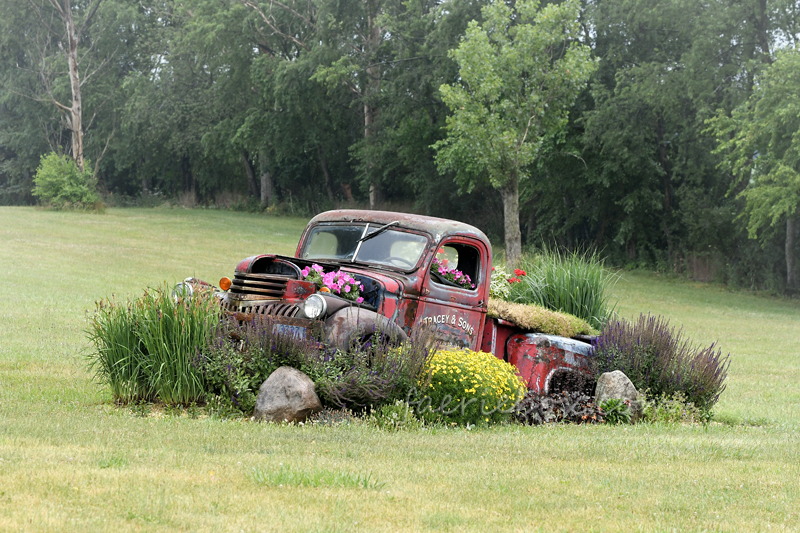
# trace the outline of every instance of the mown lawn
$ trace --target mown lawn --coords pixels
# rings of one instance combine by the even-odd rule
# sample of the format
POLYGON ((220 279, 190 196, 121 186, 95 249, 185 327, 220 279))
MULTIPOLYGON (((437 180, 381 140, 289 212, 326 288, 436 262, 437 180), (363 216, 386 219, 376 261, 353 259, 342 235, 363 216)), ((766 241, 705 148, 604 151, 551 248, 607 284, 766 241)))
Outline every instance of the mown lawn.
POLYGON ((139 294, 143 288, 193 275, 213 281, 231 274, 236 262, 247 255, 269 251, 292 254, 305 220, 199 210, 110 210, 104 215, 46 212, 28 208, 0 208, 0 474, 0 531, 610 531, 775 531, 800 529, 800 347, 800 303, 726 291, 718 287, 671 280, 651 274, 625 273, 615 289, 621 314, 631 317, 641 312, 663 313, 699 343, 715 342, 734 355, 728 386, 717 408, 717 421, 708 427, 637 426, 625 427, 508 427, 387 433, 362 425, 334 427, 286 427, 116 407, 85 371, 85 314, 100 297, 139 294))

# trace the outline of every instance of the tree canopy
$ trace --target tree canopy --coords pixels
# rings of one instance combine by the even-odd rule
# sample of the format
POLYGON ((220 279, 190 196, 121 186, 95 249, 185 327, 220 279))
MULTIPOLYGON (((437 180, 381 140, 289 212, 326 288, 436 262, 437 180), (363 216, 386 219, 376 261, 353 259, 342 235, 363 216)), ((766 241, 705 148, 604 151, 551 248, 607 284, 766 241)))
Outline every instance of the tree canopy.
POLYGON ((0 204, 36 203, 33 178, 42 156, 51 153, 92 160, 92 174, 107 205, 151 204, 167 197, 177 202, 306 215, 339 206, 364 206, 413 211, 467 221, 481 228, 512 257, 522 248, 544 244, 601 250, 614 264, 648 267, 780 292, 796 284, 796 195, 791 192, 796 169, 791 119, 800 35, 800 0, 573 0, 545 3, 493 0, 192 0, 128 3, 117 0, 0 0, 0 204))

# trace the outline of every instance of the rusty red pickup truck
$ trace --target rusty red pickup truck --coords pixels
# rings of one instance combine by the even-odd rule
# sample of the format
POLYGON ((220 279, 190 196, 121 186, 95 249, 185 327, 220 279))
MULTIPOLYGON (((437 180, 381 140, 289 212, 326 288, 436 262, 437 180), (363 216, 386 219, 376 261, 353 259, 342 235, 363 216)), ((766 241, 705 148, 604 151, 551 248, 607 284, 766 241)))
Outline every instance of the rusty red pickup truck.
POLYGON ((587 375, 590 344, 579 340, 527 331, 510 322, 488 316, 492 255, 491 243, 479 229, 465 223, 424 216, 390 212, 355 210, 337 210, 319 214, 310 221, 302 234, 294 257, 269 254, 256 255, 239 261, 233 277, 221 279, 219 295, 224 311, 242 321, 268 317, 273 328, 283 333, 300 336, 311 335, 345 349, 354 338, 379 330, 398 339, 405 339, 415 325, 428 324, 435 329, 437 337, 445 344, 488 352, 516 366, 529 388, 541 393, 568 388, 565 384, 579 382, 576 378, 587 375), (327 272, 342 271, 357 283, 361 302, 341 297, 304 278, 314 264, 327 272), (431 267, 438 258, 447 257, 448 266, 469 277, 470 283, 465 286, 454 283, 437 274, 437 269, 431 267))

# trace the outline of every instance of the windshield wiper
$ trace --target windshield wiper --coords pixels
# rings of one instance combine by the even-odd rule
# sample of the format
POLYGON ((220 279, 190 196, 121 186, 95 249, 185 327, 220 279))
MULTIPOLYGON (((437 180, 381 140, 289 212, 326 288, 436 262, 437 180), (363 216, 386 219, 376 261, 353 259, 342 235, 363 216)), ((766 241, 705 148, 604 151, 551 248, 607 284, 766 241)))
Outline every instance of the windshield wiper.
POLYGON ((373 232, 368 234, 367 233, 369 230, 369 222, 365 227, 364 231, 361 236, 357 243, 357 247, 351 260, 351 264, 352 263, 356 262, 356 259, 363 243, 368 240, 375 237, 384 232, 391 227, 399 224, 399 221, 394 221, 389 223, 382 226, 373 232))
POLYGON ((379 228, 373 232, 367 235, 362 236, 359 240, 359 243, 361 243, 375 237, 384 232, 391 227, 399 224, 399 221, 393 221, 379 228))

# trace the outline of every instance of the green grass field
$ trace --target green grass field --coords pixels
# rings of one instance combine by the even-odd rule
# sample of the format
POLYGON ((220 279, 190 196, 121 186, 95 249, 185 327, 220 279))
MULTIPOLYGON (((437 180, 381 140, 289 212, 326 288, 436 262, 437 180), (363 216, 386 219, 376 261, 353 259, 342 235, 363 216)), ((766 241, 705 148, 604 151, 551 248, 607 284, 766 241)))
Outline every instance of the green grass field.
POLYGON ((144 288, 195 276, 215 282, 245 256, 265 252, 292 254, 305 220, 199 210, 110 210, 104 215, 39 211, 31 208, 0 208, 0 494, 0 531, 483 531, 779 531, 800 529, 800 347, 800 304, 639 273, 624 273, 614 292, 624 317, 646 312, 664 314, 700 344, 718 341, 723 350, 734 355, 727 387, 717 407, 717 421, 708 426, 600 426, 502 427, 480 430, 430 430, 387 433, 362 424, 335 427, 279 426, 154 411, 149 414, 111 405, 109 394, 93 383, 84 365, 86 314, 96 300, 111 295, 139 295, 144 288))

